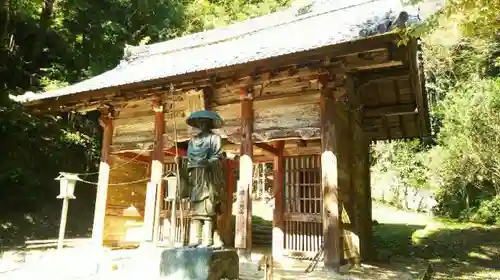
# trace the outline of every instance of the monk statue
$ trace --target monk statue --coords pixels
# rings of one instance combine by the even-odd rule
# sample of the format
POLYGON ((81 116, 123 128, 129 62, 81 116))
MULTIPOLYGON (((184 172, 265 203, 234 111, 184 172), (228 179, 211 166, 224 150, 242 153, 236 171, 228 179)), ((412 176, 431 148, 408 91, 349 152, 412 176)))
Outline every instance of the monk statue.
POLYGON ((197 134, 190 139, 187 151, 187 157, 181 162, 178 161, 180 168, 181 185, 184 190, 180 192, 181 198, 188 198, 191 203, 191 209, 190 214, 191 222, 190 226, 189 243, 189 247, 223 247, 223 243, 216 226, 217 215, 221 215, 224 208, 225 200, 224 192, 226 181, 222 161, 225 157, 221 149, 222 144, 221 137, 213 132, 212 129, 219 128, 223 125, 223 120, 216 112, 202 110, 191 114, 187 119, 187 124, 199 130, 197 134))

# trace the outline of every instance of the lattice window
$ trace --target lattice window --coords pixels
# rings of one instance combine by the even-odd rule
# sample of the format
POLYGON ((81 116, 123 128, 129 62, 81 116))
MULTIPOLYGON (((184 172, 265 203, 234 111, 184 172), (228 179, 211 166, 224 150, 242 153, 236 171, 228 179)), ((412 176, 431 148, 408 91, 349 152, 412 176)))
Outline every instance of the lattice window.
POLYGON ((301 213, 321 214, 321 177, 320 172, 322 171, 318 168, 310 168, 301 170, 299 174, 299 202, 300 206, 299 208, 301 213))

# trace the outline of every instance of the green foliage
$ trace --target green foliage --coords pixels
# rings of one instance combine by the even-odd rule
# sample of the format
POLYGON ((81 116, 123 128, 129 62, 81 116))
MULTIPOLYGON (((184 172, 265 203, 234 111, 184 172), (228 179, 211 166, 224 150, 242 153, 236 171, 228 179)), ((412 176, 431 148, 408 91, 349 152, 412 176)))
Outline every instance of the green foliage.
POLYGON ((97 156, 97 140, 85 134, 92 135, 93 125, 90 121, 80 121, 80 132, 75 132, 68 122, 60 117, 39 117, 31 115, 23 108, 16 104, 6 104, 0 105, 0 135, 5 136, 0 139, 0 153, 2 157, 0 161, 0 186, 0 197, 9 198, 0 202, 0 211, 7 211, 12 208, 21 205, 28 207, 34 210, 45 203, 45 200, 54 200, 52 195, 58 190, 54 180, 59 171, 75 172, 80 173, 96 170, 97 156))
POLYGON ((488 200, 482 201, 477 209, 473 215, 472 214, 471 220, 482 223, 491 224, 495 224, 500 225, 500 196, 495 196, 492 200, 488 200))
MULTIPOLYGON (((63 114, 56 116, 34 116, 17 104, 10 103, 8 94, 19 94, 29 90, 35 91, 54 89, 99 74, 116 66, 122 57, 125 45, 142 45, 166 40, 182 35, 223 25, 274 11, 289 4, 290 0, 254 0, 250 1, 236 0, 142 0, 138 1, 124 0, 90 0, 86 1, 68 0, 8 0, 0 2, 0 136, 0 205, 0 210, 4 214, 0 222, 0 247, 13 243, 17 236, 23 237, 23 229, 40 236, 33 228, 47 228, 51 236, 56 235, 60 203, 55 197, 57 193, 57 184, 54 180, 59 171, 82 173, 95 173, 98 162, 100 132, 95 113, 85 117, 77 114, 63 114)), ((67 230, 80 229, 84 234, 90 226, 96 189, 89 186, 78 186, 77 191, 78 199, 69 208, 78 210, 70 221, 75 221, 67 230)), ((96 176, 89 176, 85 180, 96 181, 96 176)))
POLYGON ((188 18, 187 24, 184 33, 188 33, 206 30, 226 25, 232 22, 245 20, 245 19, 270 13, 290 4, 292 0, 268 0, 254 1, 240 0, 218 0, 214 1, 196 0, 186 6, 186 18, 188 18))
POLYGON ((455 16, 460 19, 460 23, 466 35, 491 38, 496 36, 500 31, 500 23, 498 16, 500 9, 500 1, 482 0, 448 0, 444 11, 446 15, 450 17, 455 16), (456 16, 460 14, 460 17, 456 16))
POLYGON ((410 4, 415 4, 434 5, 440 2, 444 2, 444 6, 441 12, 437 15, 431 16, 429 20, 425 25, 414 29, 410 29, 408 32, 418 36, 432 32, 435 28, 439 28, 441 24, 440 19, 453 20, 455 26, 459 26, 462 32, 469 37, 493 39, 500 33, 500 23, 498 16, 500 9, 500 2, 493 0, 448 0, 444 1, 436 0, 404 0, 403 2, 410 4))
POLYGON ((434 137, 434 146, 416 150, 413 142, 380 143, 374 146, 375 154, 383 160, 378 160, 373 168, 374 178, 383 177, 384 172, 392 171, 399 185, 410 186, 415 189, 426 188, 430 189, 435 193, 438 204, 434 209, 436 213, 448 217, 494 223, 499 214, 495 209, 500 191, 499 169, 500 133, 500 80, 498 76, 500 72, 497 63, 500 52, 499 40, 493 35, 498 31, 498 21, 493 20, 491 10, 495 11, 495 18, 500 12, 499 2, 485 1, 448 1, 443 13, 434 19, 418 35, 424 34, 422 38, 427 91, 431 107, 431 118, 434 137), (412 166, 405 169, 404 163, 412 166), (473 31, 470 26, 478 26, 473 31), (390 157, 380 156, 389 153, 390 157), (414 181, 407 178, 419 178, 414 181))
POLYGON ((400 180, 399 184, 410 186, 426 187, 428 170, 426 160, 425 147, 418 141, 409 141, 407 142, 400 142, 382 143, 374 147, 374 151, 373 155, 375 162, 374 170, 376 174, 394 171, 400 180))

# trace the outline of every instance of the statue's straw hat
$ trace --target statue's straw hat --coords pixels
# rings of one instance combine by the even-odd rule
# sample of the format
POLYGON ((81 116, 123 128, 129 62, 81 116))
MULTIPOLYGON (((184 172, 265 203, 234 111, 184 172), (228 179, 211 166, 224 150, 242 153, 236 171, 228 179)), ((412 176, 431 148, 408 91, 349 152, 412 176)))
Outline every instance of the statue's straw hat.
POLYGON ((223 126, 224 122, 220 115, 215 112, 206 110, 200 110, 202 111, 197 111, 190 114, 190 116, 186 119, 186 123, 190 126, 193 127, 198 128, 197 125, 196 120, 201 119, 207 119, 212 121, 212 127, 210 128, 215 129, 220 128, 223 126))

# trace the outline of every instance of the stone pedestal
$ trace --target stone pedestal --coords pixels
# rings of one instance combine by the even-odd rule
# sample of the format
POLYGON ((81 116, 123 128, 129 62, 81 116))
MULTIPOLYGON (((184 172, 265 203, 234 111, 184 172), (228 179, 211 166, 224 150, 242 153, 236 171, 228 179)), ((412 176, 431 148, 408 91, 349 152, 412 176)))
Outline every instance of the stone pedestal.
POLYGON ((160 265, 160 279, 167 279, 192 280, 208 280, 235 279, 239 279, 239 261, 237 253, 234 249, 215 250, 208 248, 173 248, 171 249, 164 249, 161 254, 160 265))

